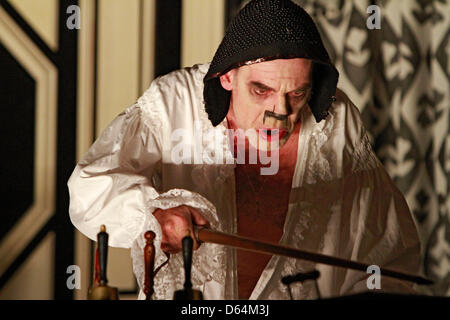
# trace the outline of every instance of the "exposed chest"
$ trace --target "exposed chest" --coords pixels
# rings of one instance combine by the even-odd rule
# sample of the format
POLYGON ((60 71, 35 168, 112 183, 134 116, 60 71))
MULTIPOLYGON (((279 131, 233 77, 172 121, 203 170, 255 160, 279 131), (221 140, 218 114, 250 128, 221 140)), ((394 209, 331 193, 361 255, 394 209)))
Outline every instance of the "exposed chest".
POLYGON ((278 242, 281 236, 287 212, 293 177, 297 161, 297 155, 296 148, 298 141, 298 136, 295 136, 288 148, 281 149, 277 161, 278 171, 273 175, 261 175, 261 165, 244 164, 236 166, 235 170, 236 188, 236 202, 238 214, 238 230, 239 234, 256 238, 267 241, 278 242))

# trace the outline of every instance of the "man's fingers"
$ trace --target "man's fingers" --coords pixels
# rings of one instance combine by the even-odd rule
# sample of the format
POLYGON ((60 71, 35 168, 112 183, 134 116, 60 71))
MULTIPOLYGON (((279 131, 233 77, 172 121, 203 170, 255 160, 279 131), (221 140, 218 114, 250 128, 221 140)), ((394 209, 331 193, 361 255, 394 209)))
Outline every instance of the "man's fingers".
POLYGON ((193 250, 197 250, 201 244, 197 240, 194 235, 193 225, 207 226, 209 223, 201 214, 198 210, 188 206, 183 205, 178 207, 165 210, 157 210, 153 213, 161 226, 162 234, 161 248, 164 252, 175 253, 182 251, 182 240, 186 235, 190 235, 193 240, 193 250))
MULTIPOLYGON (((204 226, 209 226, 209 221, 201 215, 201 213, 195 209, 191 207, 188 207, 191 214, 193 224, 195 225, 204 226)), ((200 246, 201 244, 196 238, 192 227, 190 231, 190 234, 193 240, 193 250, 197 250, 200 246)))
POLYGON ((205 225, 209 225, 209 221, 201 215, 201 213, 195 209, 191 207, 187 206, 191 215, 193 223, 196 225, 205 226, 205 225))
POLYGON ((193 241, 193 250, 197 250, 200 246, 200 244, 197 240, 194 234, 193 230, 190 230, 190 236, 192 237, 193 241))

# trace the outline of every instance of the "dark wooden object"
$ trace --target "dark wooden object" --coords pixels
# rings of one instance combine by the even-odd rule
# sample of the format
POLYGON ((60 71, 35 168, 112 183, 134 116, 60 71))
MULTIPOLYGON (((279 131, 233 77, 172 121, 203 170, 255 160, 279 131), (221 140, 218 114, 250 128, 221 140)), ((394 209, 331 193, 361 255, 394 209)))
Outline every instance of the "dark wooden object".
MULTIPOLYGON (((340 267, 367 272, 369 265, 363 263, 305 251, 298 249, 271 243, 256 240, 248 238, 229 234, 212 230, 207 228, 194 226, 194 232, 196 237, 199 242, 207 242, 219 244, 256 252, 273 255, 278 255, 311 261, 328 265, 340 267)), ((412 282, 422 285, 429 285, 434 283, 432 281, 423 277, 383 268, 380 268, 381 275, 412 282)))
POLYGON ((153 282, 154 274, 154 268, 155 248, 153 242, 156 235, 153 231, 147 231, 144 235, 146 240, 146 244, 144 249, 145 271, 144 288, 144 292, 146 296, 146 300, 151 300, 151 296, 153 295, 154 291, 154 286, 153 282))
POLYGON ((97 238, 96 263, 95 270, 94 285, 88 290, 88 300, 119 300, 118 292, 117 288, 107 286, 108 281, 107 278, 107 262, 108 244, 108 240, 109 236, 106 232, 106 228, 103 224, 100 228, 100 232, 97 234, 97 238))
POLYGON ((185 281, 183 290, 179 290, 174 293, 174 300, 203 300, 203 296, 201 291, 192 289, 191 274, 192 259, 193 245, 193 239, 189 234, 182 239, 183 256, 185 272, 185 281))

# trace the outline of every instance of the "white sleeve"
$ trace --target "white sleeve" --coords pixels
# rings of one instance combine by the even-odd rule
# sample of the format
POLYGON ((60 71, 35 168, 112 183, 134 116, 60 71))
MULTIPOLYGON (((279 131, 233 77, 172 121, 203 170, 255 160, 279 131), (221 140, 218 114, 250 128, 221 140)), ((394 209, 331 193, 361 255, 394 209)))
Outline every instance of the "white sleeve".
MULTIPOLYGON (((158 119, 154 119, 154 112, 147 109, 154 105, 144 107, 137 103, 126 110, 115 119, 103 132, 76 167, 68 182, 70 197, 69 213, 72 222, 77 229, 94 241, 101 225, 105 224, 109 237, 109 245, 113 247, 134 248, 139 247, 143 248, 144 242, 143 234, 150 229, 157 234, 154 242, 156 251, 155 262, 155 269, 168 259, 160 247, 162 235, 160 226, 153 214, 156 208, 165 209, 185 204, 199 209, 208 220, 216 217, 214 206, 201 195, 187 190, 173 189, 161 194, 156 189, 152 179, 161 162, 161 131, 156 124, 158 119)), ((142 255, 143 251, 141 250, 135 254, 142 255)))
MULTIPOLYGON (((342 227, 346 230, 342 233, 341 244, 341 255, 349 259, 416 275, 419 271, 420 259, 420 241, 415 223, 404 197, 392 180, 374 153, 364 128, 359 133, 362 137, 349 155, 343 188, 342 215, 345 219, 342 227)), ((367 279, 371 274, 358 271, 346 270, 339 281, 341 284, 339 292, 342 295, 365 291, 369 291, 367 284, 367 279)), ((381 291, 404 293, 414 292, 412 282, 398 281, 389 277, 381 276, 381 291)))
POLYGON ((104 224, 109 234, 109 244, 114 247, 130 247, 134 239, 140 232, 148 211, 147 202, 159 196, 151 182, 151 175, 156 164, 160 159, 160 150, 159 144, 142 119, 142 109, 137 105, 133 105, 117 117, 103 132, 76 167, 68 182, 70 198, 69 214, 74 226, 92 240, 96 240, 100 225, 104 224))

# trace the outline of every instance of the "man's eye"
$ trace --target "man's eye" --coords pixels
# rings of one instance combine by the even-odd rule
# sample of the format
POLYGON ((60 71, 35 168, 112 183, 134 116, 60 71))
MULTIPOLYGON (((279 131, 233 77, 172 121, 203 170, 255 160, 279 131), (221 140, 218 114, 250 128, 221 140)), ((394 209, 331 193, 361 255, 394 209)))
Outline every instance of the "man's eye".
POLYGON ((267 94, 267 89, 255 88, 254 91, 257 95, 263 95, 267 94))
POLYGON ((298 90, 296 91, 295 91, 291 94, 295 97, 301 97, 305 95, 305 92, 302 90, 298 90))

